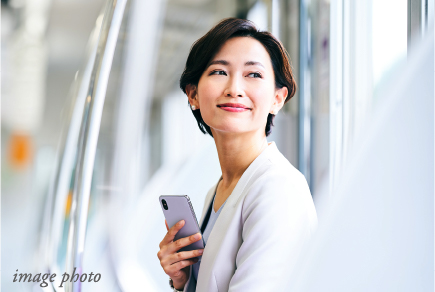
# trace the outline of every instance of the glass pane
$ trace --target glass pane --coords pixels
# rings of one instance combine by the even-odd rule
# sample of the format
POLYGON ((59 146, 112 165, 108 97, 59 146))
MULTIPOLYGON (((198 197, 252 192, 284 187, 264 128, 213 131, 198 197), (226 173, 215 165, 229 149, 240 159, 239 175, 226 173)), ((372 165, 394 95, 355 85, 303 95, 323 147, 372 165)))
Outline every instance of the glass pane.
POLYGON ((406 60, 407 48, 407 0, 377 0, 372 2, 372 43, 373 65, 373 78, 375 91, 377 85, 389 77, 392 73, 396 71, 398 65, 402 62, 406 60))

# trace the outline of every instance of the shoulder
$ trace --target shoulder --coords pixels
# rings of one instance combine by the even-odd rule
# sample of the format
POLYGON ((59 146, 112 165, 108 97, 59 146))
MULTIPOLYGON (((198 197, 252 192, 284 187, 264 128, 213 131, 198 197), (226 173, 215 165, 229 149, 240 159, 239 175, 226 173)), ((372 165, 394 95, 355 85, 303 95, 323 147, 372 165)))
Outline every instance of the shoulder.
POLYGON ((259 172, 255 179, 250 183, 243 201, 242 216, 245 219, 254 213, 265 215, 267 213, 273 213, 275 218, 280 216, 287 220, 287 217, 295 216, 302 217, 315 224, 317 216, 308 184, 303 174, 298 170, 278 151, 271 155, 258 171, 259 172))
POLYGON ((285 196, 311 196, 311 194, 306 180, 303 174, 297 169, 278 151, 277 151, 268 157, 268 161, 263 165, 258 176, 251 184, 249 193, 253 194, 258 193, 262 194, 266 193, 270 196, 274 197, 285 196))

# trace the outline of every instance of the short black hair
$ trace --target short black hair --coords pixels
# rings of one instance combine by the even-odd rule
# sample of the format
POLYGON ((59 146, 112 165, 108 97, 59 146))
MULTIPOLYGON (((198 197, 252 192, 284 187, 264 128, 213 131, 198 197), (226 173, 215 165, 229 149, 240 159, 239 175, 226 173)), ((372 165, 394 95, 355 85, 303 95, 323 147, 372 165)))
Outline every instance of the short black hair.
MULTIPOLYGON (((206 69, 208 64, 217 53, 226 41, 234 37, 252 37, 261 43, 265 48, 270 56, 275 78, 275 84, 277 88, 287 87, 288 93, 285 103, 295 94, 297 87, 290 64, 288 54, 281 42, 270 33, 266 31, 261 31, 256 27, 254 23, 248 20, 235 18, 226 18, 221 21, 203 36, 194 43, 187 58, 186 65, 180 79, 180 87, 185 94, 186 92, 186 85, 191 84, 197 86, 200 78, 206 69)), ((213 136, 209 126, 203 121, 201 114, 200 109, 192 110, 199 127, 204 134, 207 133, 213 136)), ((270 135, 275 115, 269 113, 267 119, 265 131, 266 136, 270 135)))

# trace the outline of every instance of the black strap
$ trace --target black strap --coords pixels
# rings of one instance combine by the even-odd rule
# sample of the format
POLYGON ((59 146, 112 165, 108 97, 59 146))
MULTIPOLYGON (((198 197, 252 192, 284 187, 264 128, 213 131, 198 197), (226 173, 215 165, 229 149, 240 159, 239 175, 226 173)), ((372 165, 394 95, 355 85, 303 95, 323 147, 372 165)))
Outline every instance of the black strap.
MULTIPOLYGON (((201 233, 203 234, 205 231, 205 229, 208 223, 211 213, 211 209, 213 204, 214 198, 213 196, 213 199, 212 199, 208 209, 205 218, 204 216, 204 220, 201 227, 201 233)), ((214 195, 214 196, 216 195, 216 191, 214 195)))

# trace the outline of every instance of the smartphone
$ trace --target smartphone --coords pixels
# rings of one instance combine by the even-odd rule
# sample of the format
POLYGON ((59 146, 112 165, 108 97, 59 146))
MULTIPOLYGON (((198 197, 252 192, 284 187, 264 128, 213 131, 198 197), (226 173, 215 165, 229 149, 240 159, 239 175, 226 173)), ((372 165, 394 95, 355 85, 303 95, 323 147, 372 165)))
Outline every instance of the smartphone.
MULTIPOLYGON (((185 225, 179 230, 174 239, 174 241, 182 238, 190 236, 199 232, 202 234, 189 197, 186 195, 168 195, 166 196, 160 196, 159 199, 163 212, 169 228, 175 225, 178 221, 183 220, 185 221, 185 225)), ((205 245, 202 237, 200 240, 180 249, 179 251, 187 251, 199 249, 203 249, 205 245)))

